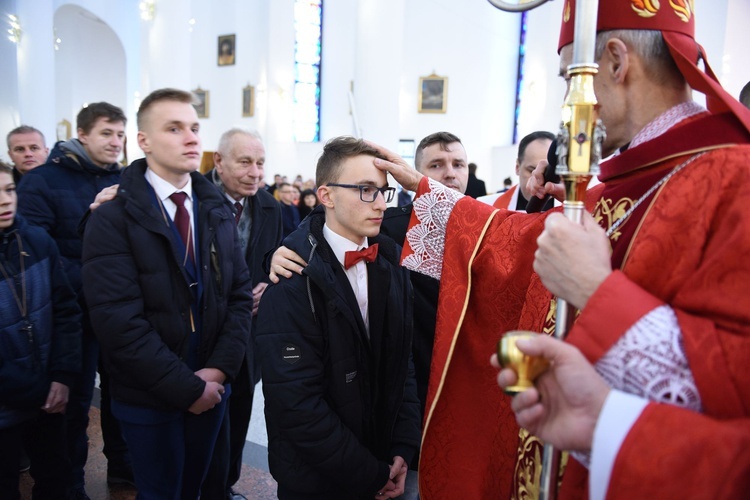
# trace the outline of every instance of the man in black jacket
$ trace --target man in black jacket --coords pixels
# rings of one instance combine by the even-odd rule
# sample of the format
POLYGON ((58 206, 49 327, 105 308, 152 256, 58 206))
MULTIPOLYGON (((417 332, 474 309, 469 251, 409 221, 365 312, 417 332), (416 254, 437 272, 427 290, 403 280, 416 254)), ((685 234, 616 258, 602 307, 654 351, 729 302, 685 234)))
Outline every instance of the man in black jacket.
POLYGON ((201 156, 198 119, 189 93, 173 89, 160 89, 150 94, 138 108, 138 142, 146 157, 131 164, 123 174, 116 198, 96 209, 87 224, 84 237, 83 282, 92 321, 111 380, 113 413, 118 417, 131 452, 137 489, 144 498, 195 498, 199 495, 230 392, 229 381, 237 374, 247 349, 251 311, 251 281, 236 233, 233 215, 221 193, 197 171, 201 156))
MULTIPOLYGON (((214 156, 215 169, 207 173, 206 177, 217 186, 234 209, 240 242, 251 275, 253 286, 253 314, 251 335, 255 332, 258 306, 262 295, 268 285, 268 276, 263 269, 263 258, 266 253, 278 247, 282 239, 281 205, 269 192, 260 188, 265 163, 265 150, 260 134, 233 127, 220 137, 218 149, 214 156)), ((224 498, 240 500, 244 497, 230 489, 240 478, 243 451, 252 411, 254 388, 260 378, 260 367, 255 348, 250 347, 247 352, 239 373, 232 386, 232 394, 225 419, 214 453, 210 469, 202 490, 202 497, 211 500, 224 498)))
MULTIPOLYGON (((420 403, 420 421, 424 421, 425 405, 428 388, 435 330, 440 281, 420 273, 411 273, 411 280, 414 291, 414 327, 412 350, 417 390, 420 403)), ((465 149, 460 139, 452 133, 443 131, 431 134, 423 138, 417 147, 415 157, 415 168, 425 175, 463 194, 466 188, 468 179, 467 156, 465 149)), ((413 203, 404 206, 388 208, 385 212, 380 232, 390 238, 403 247, 410 218, 412 214, 413 203)), ((274 255, 271 265, 271 281, 278 281, 277 275, 291 278, 292 272, 301 273, 306 265, 302 255, 297 255, 282 246, 274 255)), ((418 462, 415 460, 409 465, 416 471, 418 462)))
POLYGON ((398 246, 388 238, 379 236, 383 213, 396 192, 373 164, 374 150, 362 141, 346 136, 329 141, 317 165, 316 178, 321 203, 283 243, 289 248, 306 257, 309 263, 303 272, 268 288, 260 305, 256 344, 262 364, 271 471, 278 484, 279 499, 326 499, 395 498, 403 493, 407 468, 418 447, 420 431, 419 409, 410 357, 412 306, 412 293, 408 275, 398 264, 398 246))

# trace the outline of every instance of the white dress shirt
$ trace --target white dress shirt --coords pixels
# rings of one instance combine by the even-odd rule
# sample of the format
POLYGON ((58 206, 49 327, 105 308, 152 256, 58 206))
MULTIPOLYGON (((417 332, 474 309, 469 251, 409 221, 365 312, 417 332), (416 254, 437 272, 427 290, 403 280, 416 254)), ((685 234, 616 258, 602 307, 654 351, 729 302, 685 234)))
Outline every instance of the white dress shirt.
POLYGON ((197 244, 193 212, 193 201, 192 180, 189 176, 186 184, 181 188, 177 188, 154 172, 151 168, 146 168, 145 177, 147 181, 153 188, 164 209, 173 222, 177 210, 177 206, 169 197, 176 192, 183 192, 187 195, 184 204, 189 216, 191 233, 193 241, 193 248, 197 249, 197 244))
POLYGON ((344 268, 345 256, 346 251, 354 251, 361 250, 368 247, 367 238, 364 238, 362 244, 358 245, 348 239, 341 236, 334 232, 326 223, 323 229, 323 235, 345 272, 358 303, 361 315, 369 338, 368 288, 368 278, 366 264, 362 259, 348 269, 344 268))

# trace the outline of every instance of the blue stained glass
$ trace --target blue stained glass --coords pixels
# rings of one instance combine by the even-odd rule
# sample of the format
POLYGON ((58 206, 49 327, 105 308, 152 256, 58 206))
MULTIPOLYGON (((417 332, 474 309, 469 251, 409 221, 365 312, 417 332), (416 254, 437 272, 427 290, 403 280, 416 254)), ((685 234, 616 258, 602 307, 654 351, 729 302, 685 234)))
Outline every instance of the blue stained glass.
POLYGON ((298 63, 296 66, 296 80, 300 82, 317 84, 319 80, 319 67, 311 64, 304 64, 298 63))
POLYGON ((295 140, 305 142, 316 142, 320 140, 320 70, 322 47, 322 0, 297 0, 294 5, 295 51, 294 122, 294 132, 295 140))
POLYGON ((517 143, 521 101, 521 94, 523 86, 526 47, 525 42, 527 27, 527 12, 523 12, 521 16, 521 25, 519 42, 517 74, 516 98, 514 115, 513 138, 513 144, 517 143))

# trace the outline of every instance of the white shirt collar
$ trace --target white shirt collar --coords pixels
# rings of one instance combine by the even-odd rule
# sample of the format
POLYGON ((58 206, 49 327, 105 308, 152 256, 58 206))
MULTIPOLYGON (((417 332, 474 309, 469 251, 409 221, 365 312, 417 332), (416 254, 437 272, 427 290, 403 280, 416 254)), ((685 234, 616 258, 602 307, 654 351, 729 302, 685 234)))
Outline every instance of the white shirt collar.
POLYGON ((235 199, 231 196, 228 193, 224 192, 225 197, 228 199, 232 206, 233 206, 238 202, 240 203, 243 208, 244 208, 246 199, 247 198, 243 197, 238 200, 235 199))
POLYGON ((180 189, 176 188, 149 168, 147 168, 145 174, 146 179, 153 188, 158 198, 163 202, 170 198, 168 197, 176 192, 180 191, 185 193, 192 203, 193 199, 192 178, 188 175, 188 182, 180 189))

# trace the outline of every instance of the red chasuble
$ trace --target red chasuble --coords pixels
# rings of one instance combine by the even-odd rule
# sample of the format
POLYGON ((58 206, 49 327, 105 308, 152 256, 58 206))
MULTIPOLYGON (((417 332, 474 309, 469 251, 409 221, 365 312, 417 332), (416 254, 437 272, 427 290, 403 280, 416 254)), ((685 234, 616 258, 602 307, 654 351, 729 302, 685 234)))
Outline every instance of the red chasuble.
MULTIPOLYGON (((684 121, 659 137, 627 151, 602 165, 602 183, 589 191, 586 204, 606 230, 658 181, 686 160, 691 162, 649 195, 611 236, 614 272, 593 295, 569 334, 568 341, 578 346, 593 364, 631 327, 652 309, 666 303, 673 308, 682 332, 685 352, 701 397, 705 414, 721 419, 750 417, 750 234, 750 137, 726 115, 704 115, 684 121)), ((550 333, 554 327, 553 299, 532 269, 536 240, 543 228, 544 214, 520 214, 494 208, 464 197, 454 207, 447 225, 436 333, 420 464, 420 497, 426 500, 460 497, 464 500, 536 498, 541 464, 541 443, 518 429, 507 398, 497 386, 489 358, 502 333, 516 328, 550 333)), ((564 477, 561 498, 586 498, 587 470, 571 458, 564 477)), ((624 487, 622 461, 616 463, 609 491, 624 487)), ((428 189, 425 181, 417 195, 428 189)), ((407 243, 404 256, 412 250, 407 243)))

